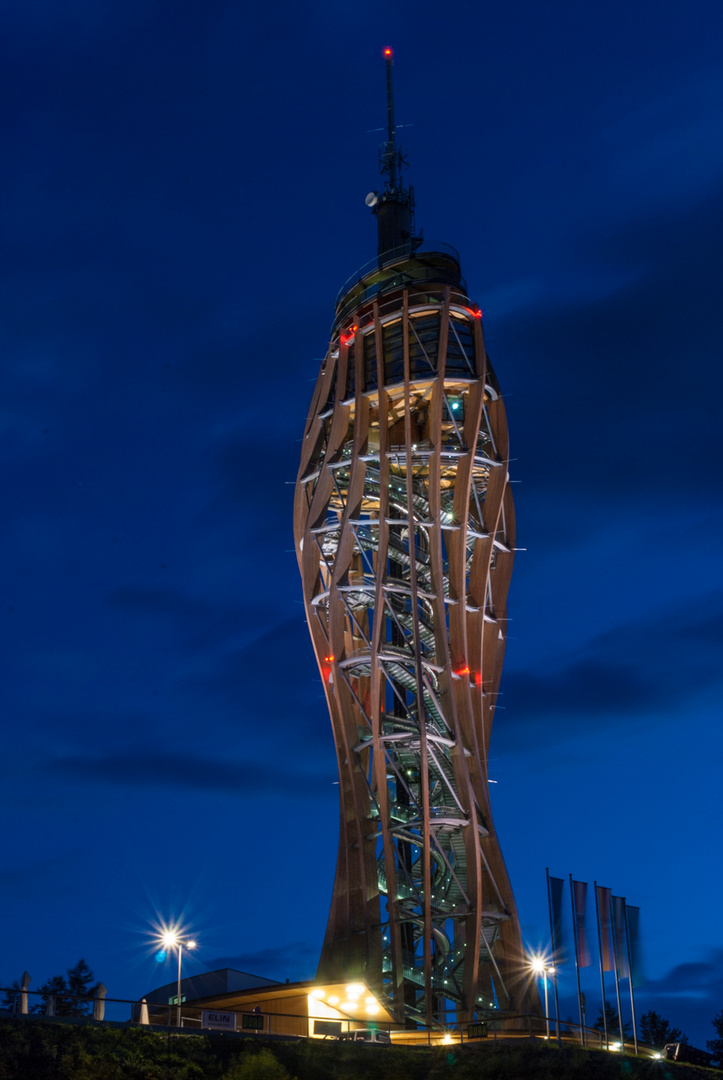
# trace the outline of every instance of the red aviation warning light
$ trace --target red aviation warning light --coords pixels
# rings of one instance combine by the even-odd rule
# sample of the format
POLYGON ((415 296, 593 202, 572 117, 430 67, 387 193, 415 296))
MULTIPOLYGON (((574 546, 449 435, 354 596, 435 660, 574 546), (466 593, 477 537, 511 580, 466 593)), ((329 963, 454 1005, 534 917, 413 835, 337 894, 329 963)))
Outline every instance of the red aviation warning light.
POLYGON ((353 339, 353 338, 358 329, 358 325, 355 324, 350 326, 348 332, 340 334, 340 342, 343 346, 353 339))
POLYGON ((332 665, 335 660, 335 656, 333 653, 323 657, 323 661, 320 666, 323 680, 326 684, 333 685, 332 665))
POLYGON ((387 59, 392 59, 393 55, 393 51, 390 47, 386 47, 383 51, 383 56, 387 59))

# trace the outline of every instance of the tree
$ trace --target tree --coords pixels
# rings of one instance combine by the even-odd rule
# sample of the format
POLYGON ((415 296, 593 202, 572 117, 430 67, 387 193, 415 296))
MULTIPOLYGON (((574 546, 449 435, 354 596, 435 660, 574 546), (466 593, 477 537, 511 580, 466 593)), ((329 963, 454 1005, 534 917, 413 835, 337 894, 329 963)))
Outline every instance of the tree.
POLYGON ((73 968, 67 969, 68 980, 67 985, 67 998, 69 1009, 69 1015, 78 1016, 87 1015, 92 1009, 92 1000, 99 984, 91 985, 95 976, 82 957, 73 968))
POLYGON ((19 1008, 20 985, 17 979, 13 981, 11 988, 6 989, 5 996, 0 1006, 4 1009, 8 1009, 14 1011, 19 1008))
MULTIPOLYGON (((608 1035, 620 1035, 619 1020, 617 1010, 609 1002, 605 1001, 604 1006, 605 1012, 604 1017, 601 1009, 597 1018, 593 1025, 593 1030, 603 1031, 607 1028, 608 1035)), ((626 1036, 630 1034, 630 1022, 623 1022, 623 1032, 626 1036)))
POLYGON ((712 1040, 707 1041, 707 1047, 719 1065, 723 1064, 723 1010, 721 1010, 712 1021, 712 1023, 719 1037, 712 1040))
POLYGON ((29 1011, 42 1014, 46 1012, 49 998, 54 997, 54 1015, 61 1017, 76 1017, 89 1015, 92 1010, 92 999, 95 995, 98 984, 91 986, 94 975, 82 957, 75 966, 66 970, 67 979, 62 975, 54 975, 39 988, 40 999, 29 1011))
POLYGON ((62 975, 55 975, 45 982, 39 989, 40 999, 31 1007, 30 1012, 42 1014, 46 1013, 48 1001, 52 996, 54 1000, 53 1014, 57 1016, 68 1016, 73 1015, 68 1000, 68 989, 65 979, 62 975))
POLYGON ((640 1032, 641 1040, 648 1045, 660 1051, 666 1044, 677 1042, 688 1042, 687 1037, 677 1028, 671 1027, 668 1021, 651 1009, 640 1017, 640 1032))

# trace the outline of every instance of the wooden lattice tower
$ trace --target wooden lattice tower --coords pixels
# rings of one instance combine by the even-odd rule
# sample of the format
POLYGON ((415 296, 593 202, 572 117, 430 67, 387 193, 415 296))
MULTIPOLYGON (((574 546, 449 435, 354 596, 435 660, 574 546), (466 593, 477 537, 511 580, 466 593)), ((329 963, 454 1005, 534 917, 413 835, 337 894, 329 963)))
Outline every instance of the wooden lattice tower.
POLYGON ((438 1024, 537 1009, 537 998, 527 978, 514 899, 492 822, 488 784, 488 748, 505 647, 506 600, 514 555, 514 512, 508 474, 508 438, 504 406, 485 349, 480 309, 468 300, 457 254, 439 244, 427 252, 414 234, 412 193, 400 181, 402 158, 395 145, 391 90, 391 54, 387 54, 389 133, 381 157, 386 190, 367 197, 379 222, 379 256, 338 298, 330 345, 319 375, 305 431, 295 502, 295 535, 308 623, 326 693, 338 756, 341 820, 337 872, 319 973, 325 980, 362 978, 384 996, 398 1021, 438 1024))

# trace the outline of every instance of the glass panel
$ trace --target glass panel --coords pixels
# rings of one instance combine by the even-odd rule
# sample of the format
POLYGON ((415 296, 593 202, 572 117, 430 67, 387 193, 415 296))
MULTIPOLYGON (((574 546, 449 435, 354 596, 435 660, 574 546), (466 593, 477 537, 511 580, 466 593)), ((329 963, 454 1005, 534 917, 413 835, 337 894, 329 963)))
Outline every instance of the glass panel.
POLYGON ((355 394, 355 346, 350 343, 348 351, 348 360, 346 384, 345 399, 353 398, 355 394))
POLYGON ((410 380, 428 377, 436 371, 439 336, 439 316, 435 314, 413 317, 410 321, 409 348, 410 366, 410 380))
POLYGON ((365 391, 377 389, 378 384, 377 375, 376 340, 375 333, 373 330, 363 336, 364 388, 365 391))
POLYGON ((465 320, 450 317, 446 363, 446 374, 450 376, 459 375, 467 377, 475 374, 474 353, 474 342, 471 324, 465 320))
POLYGON ((383 326, 384 385, 403 381, 404 376, 403 363, 403 332, 401 320, 396 320, 383 326))

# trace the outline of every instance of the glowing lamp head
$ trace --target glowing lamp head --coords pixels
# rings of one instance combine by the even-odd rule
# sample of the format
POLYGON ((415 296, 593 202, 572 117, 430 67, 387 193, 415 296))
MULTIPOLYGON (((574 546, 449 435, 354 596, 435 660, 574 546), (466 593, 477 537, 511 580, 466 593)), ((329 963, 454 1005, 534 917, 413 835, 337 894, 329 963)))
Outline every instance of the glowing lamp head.
POLYGON ((162 939, 163 945, 167 948, 171 947, 176 945, 177 941, 177 936, 175 932, 171 931, 167 931, 163 933, 162 939))
POLYGON ((387 59, 392 59, 393 55, 393 50, 389 47, 385 47, 383 51, 383 56, 387 59))
POLYGON ((534 957, 531 961, 531 967, 534 973, 538 975, 544 974, 545 967, 544 960, 540 957, 534 957))
POLYGON ((196 948, 198 943, 194 940, 190 940, 185 943, 187 949, 192 950, 196 948))

